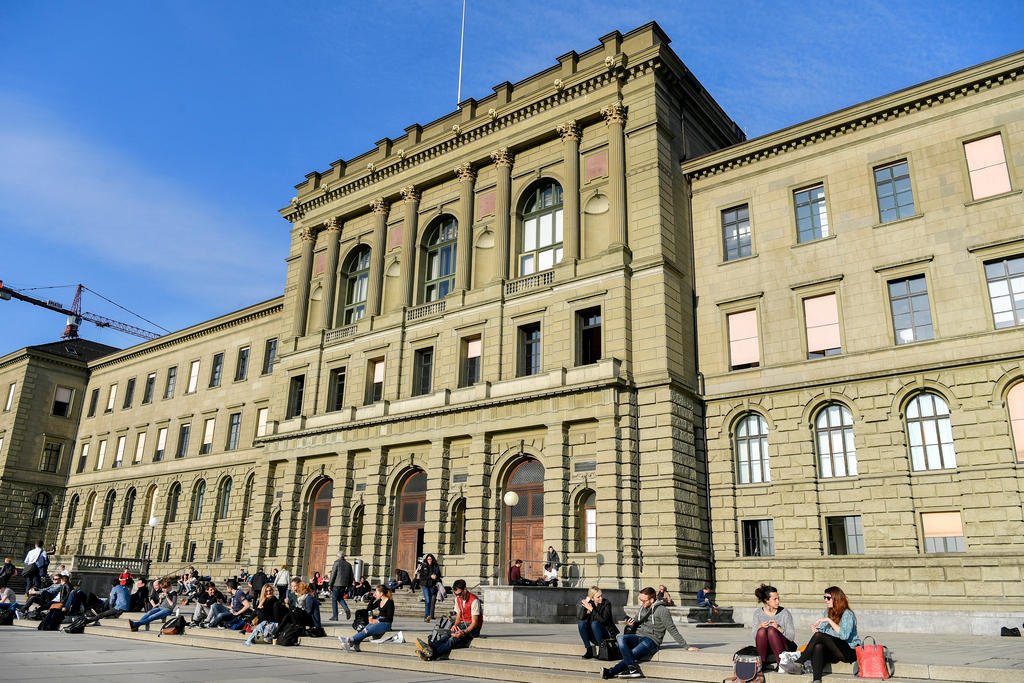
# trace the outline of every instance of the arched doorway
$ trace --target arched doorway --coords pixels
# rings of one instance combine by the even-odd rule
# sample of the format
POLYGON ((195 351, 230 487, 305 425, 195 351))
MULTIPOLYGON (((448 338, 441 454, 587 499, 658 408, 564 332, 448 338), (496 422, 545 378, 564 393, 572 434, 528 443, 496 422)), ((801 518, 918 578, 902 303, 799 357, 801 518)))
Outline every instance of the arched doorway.
POLYGON ((417 558, 423 554, 424 524, 427 481, 427 474, 422 471, 416 471, 409 476, 401 487, 396 508, 398 515, 395 558, 394 568, 401 568, 411 573, 415 570, 417 558))
POLYGON ((333 481, 328 479, 318 487, 312 497, 311 504, 310 530, 308 551, 306 555, 308 562, 306 576, 311 577, 317 572, 325 572, 330 522, 330 512, 333 494, 333 481))
POLYGON ((524 461, 515 467, 510 474, 506 491, 513 491, 518 495, 519 499, 516 505, 510 507, 503 504, 504 512, 504 528, 506 553, 504 566, 501 573, 503 580, 507 581, 509 567, 515 559, 523 559, 522 578, 535 579, 540 577, 543 571, 544 557, 544 467, 539 461, 530 459, 524 461))

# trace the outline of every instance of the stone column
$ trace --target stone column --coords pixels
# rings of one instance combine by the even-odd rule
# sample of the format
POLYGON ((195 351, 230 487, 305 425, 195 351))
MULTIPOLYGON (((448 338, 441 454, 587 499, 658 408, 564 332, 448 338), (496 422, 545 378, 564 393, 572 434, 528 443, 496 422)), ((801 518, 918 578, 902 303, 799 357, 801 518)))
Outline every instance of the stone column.
POLYGON ((412 305, 412 301, 416 256, 416 248, 418 213, 418 206, 421 194, 412 186, 408 186, 400 190, 403 198, 404 212, 404 221, 401 250, 400 274, 399 289, 401 305, 408 306, 412 305))
POLYGON ((371 316, 380 315, 381 309, 383 282, 383 269, 385 246, 385 237, 389 207, 383 198, 378 198, 369 204, 374 215, 375 221, 371 247, 371 255, 367 298, 368 312, 371 316))
POLYGON ((458 239, 457 243, 455 288, 465 290, 470 289, 471 269, 471 261, 473 246, 474 195, 476 172, 468 162, 454 169, 460 183, 460 202, 462 209, 462 223, 458 227, 458 239))
POLYGON ((311 228, 303 228, 300 234, 301 241, 301 250, 298 289, 293 330, 294 328, 295 336, 304 336, 306 332, 306 326, 313 262, 313 250, 316 238, 316 232, 311 228))
POLYGON ((608 128, 609 160, 610 237, 610 246, 627 246, 626 197, 626 175, 624 128, 626 120, 626 109, 620 101, 600 111, 605 120, 608 128))
POLYGON ((556 127, 562 139, 566 184, 563 188, 563 238, 564 260, 569 261, 580 258, 580 236, 579 149, 581 130, 576 121, 572 120, 556 127))
POLYGON ((496 279, 504 279, 508 278, 509 258, 511 207, 511 172, 513 160, 513 156, 506 146, 494 152, 490 155, 497 168, 496 207, 495 225, 496 237, 496 279))
POLYGON ((331 217, 326 222, 327 251, 322 306, 322 319, 324 327, 328 329, 335 327, 333 317, 338 266, 338 262, 341 227, 341 221, 335 217, 331 217))

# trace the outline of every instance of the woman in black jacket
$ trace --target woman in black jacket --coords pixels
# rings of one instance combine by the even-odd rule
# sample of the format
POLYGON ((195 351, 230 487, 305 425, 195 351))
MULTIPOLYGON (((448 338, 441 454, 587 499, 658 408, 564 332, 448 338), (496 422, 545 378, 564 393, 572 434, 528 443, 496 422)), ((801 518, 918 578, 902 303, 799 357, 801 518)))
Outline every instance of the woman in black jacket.
POLYGON ((376 617, 370 616, 368 625, 353 637, 349 638, 338 636, 339 640, 346 650, 360 651, 359 645, 361 641, 369 637, 380 638, 391 629, 394 618, 395 604, 391 597, 391 590, 384 585, 378 585, 373 592, 374 601, 370 602, 367 609, 369 613, 376 613, 376 617))
POLYGON ((581 658, 588 659, 595 658, 601 642, 618 634, 618 629, 615 625, 611 604, 604 600, 602 590, 595 585, 588 590, 588 596, 582 600, 577 607, 578 629, 586 650, 581 658))
POLYGON ((437 592, 437 586, 440 582, 442 578, 441 570, 435 558, 432 554, 427 554, 418 573, 418 578, 424 595, 425 615, 425 622, 430 622, 434 616, 434 608, 437 592))

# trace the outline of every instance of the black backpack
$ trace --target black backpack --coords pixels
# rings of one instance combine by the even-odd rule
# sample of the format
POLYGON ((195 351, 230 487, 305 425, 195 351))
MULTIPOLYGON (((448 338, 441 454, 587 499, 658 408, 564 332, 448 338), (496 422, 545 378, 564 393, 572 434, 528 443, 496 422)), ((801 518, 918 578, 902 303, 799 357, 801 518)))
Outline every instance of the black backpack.
POLYGON ((354 618, 352 623, 352 627, 356 632, 360 631, 369 624, 369 613, 367 609, 357 609, 354 613, 354 618))
POLYGON ((280 646, 295 646, 299 645, 299 640, 301 633, 301 629, 294 623, 288 623, 277 632, 276 644, 280 646))
POLYGON ((14 622, 15 614, 13 609, 5 609, 0 612, 0 626, 11 626, 14 622))
POLYGON ((180 635, 184 634, 186 626, 186 621, 184 616, 178 616, 164 622, 159 635, 180 635))
POLYGON ((63 632, 70 634, 79 634, 84 633, 85 627, 87 624, 88 618, 84 616, 80 616, 71 621, 71 623, 64 627, 63 632))
POLYGON ((45 631, 59 631, 63 621, 63 611, 60 609, 54 609, 47 612, 38 626, 36 630, 45 631))

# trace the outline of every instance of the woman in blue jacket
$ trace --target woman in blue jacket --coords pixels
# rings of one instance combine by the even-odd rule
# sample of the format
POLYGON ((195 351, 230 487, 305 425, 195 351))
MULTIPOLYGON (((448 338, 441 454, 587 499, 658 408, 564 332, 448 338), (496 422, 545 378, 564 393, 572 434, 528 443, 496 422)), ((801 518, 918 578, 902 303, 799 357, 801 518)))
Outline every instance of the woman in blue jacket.
POLYGON ((812 627, 812 636, 799 659, 785 667, 788 674, 798 674, 802 672, 803 662, 812 661, 814 683, 820 683, 825 663, 833 663, 841 661, 849 663, 856 661, 855 647, 861 643, 857 633, 855 613, 850 609, 845 593, 837 586, 826 588, 824 594, 827 610, 823 618, 816 620, 812 627))

